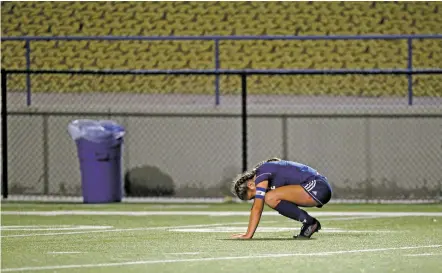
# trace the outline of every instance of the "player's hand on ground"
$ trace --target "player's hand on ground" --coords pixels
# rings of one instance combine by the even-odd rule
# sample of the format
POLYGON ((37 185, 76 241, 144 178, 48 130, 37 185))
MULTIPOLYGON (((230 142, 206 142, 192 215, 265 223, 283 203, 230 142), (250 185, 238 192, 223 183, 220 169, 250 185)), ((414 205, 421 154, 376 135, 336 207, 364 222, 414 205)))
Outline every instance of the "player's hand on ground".
POLYGON ((251 239, 251 236, 249 236, 246 234, 235 234, 230 237, 233 239, 251 239))

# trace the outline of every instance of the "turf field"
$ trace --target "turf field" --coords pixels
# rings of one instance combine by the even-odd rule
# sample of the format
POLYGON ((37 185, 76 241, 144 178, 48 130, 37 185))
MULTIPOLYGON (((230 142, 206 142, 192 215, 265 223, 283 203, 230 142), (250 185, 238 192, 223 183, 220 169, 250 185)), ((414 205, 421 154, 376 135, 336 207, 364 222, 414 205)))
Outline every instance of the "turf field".
POLYGON ((210 272, 341 272, 442 272, 442 204, 424 205, 330 205, 322 209, 309 209, 322 223, 323 229, 310 240, 293 240, 292 235, 299 232, 300 224, 278 215, 270 209, 265 209, 258 231, 252 240, 229 240, 230 234, 246 232, 250 204, 112 204, 101 205, 18 203, 2 203, 2 246, 2 272, 187 272, 191 273, 210 272))

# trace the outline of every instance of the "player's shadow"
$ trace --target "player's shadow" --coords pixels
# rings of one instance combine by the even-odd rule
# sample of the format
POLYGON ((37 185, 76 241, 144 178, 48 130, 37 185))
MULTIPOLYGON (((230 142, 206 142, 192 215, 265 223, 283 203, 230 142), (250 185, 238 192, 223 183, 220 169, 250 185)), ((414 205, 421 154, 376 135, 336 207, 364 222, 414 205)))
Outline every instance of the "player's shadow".
POLYGON ((366 238, 374 234, 364 233, 329 233, 326 235, 323 236, 332 237, 347 238, 351 237, 356 238, 362 237, 366 238))
POLYGON ((251 242, 256 241, 304 241, 315 240, 318 238, 302 239, 296 239, 288 237, 286 238, 255 238, 247 240, 240 239, 236 239, 228 238, 219 239, 217 240, 228 241, 247 241, 251 242))
MULTIPOLYGON (((315 237, 308 239, 297 239, 290 237, 279 237, 277 238, 255 238, 248 240, 247 240, 228 238, 217 239, 217 240, 228 241, 298 241, 302 242, 303 241, 319 240, 322 238, 315 237)), ((348 238, 358 238, 363 237, 365 238, 369 235, 366 233, 327 233, 327 234, 320 236, 325 239, 328 238, 341 238, 339 239, 348 238)))

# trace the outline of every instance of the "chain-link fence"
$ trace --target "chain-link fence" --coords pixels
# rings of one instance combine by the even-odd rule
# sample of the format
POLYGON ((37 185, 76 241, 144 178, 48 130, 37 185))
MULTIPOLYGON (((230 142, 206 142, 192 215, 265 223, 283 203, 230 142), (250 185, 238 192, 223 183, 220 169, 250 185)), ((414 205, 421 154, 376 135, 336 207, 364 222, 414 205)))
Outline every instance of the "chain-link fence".
POLYGON ((435 96, 429 96, 419 105, 407 106, 407 71, 401 71, 393 75, 375 73, 369 75, 334 73, 340 75, 300 75, 292 71, 291 75, 268 75, 237 71, 235 75, 224 75, 222 71, 199 74, 166 74, 98 72, 30 73, 32 80, 32 106, 26 106, 26 74, 2 71, 7 101, 7 155, 7 181, 9 196, 81 196, 81 180, 76 148, 67 131, 68 122, 77 119, 112 119, 126 127, 123 159, 125 196, 222 197, 230 195, 229 184, 233 177, 242 171, 245 161, 250 166, 269 157, 276 156, 310 165, 329 178, 333 188, 335 199, 370 200, 437 200, 442 192, 442 108, 440 98, 442 94, 441 73, 434 70, 431 75, 413 75, 414 79, 425 78, 435 80, 435 96), (375 77, 389 79, 404 88, 403 96, 366 97, 344 92, 340 95, 314 92, 309 95, 299 95, 289 81, 303 87, 311 86, 319 90, 326 88, 327 81, 347 83, 348 90, 362 88, 375 77), (229 83, 230 91, 225 95, 221 86, 221 104, 216 107, 213 93, 200 93, 194 86, 213 87, 216 74, 220 74, 221 83, 229 83), (247 110, 247 117, 243 119, 243 110, 247 110))
MULTIPOLYGON (((241 137, 240 96, 235 96, 237 102, 225 109, 217 109, 213 107, 213 96, 193 94, 189 87, 182 85, 180 90, 159 90, 148 87, 150 82, 158 83, 165 80, 174 81, 180 80, 186 76, 121 75, 39 74, 31 74, 33 84, 32 107, 25 107, 26 89, 22 80, 25 74, 7 74, 8 117, 8 177, 9 195, 54 195, 81 196, 81 184, 79 164, 75 144, 67 133, 68 123, 76 119, 111 119, 123 125, 127 132, 124 141, 123 164, 126 195, 135 196, 222 197, 229 194, 228 183, 234 175, 242 171, 241 151, 241 137), (147 94, 136 93, 139 90, 127 90, 135 82, 142 84, 147 94), (82 86, 84 92, 79 92, 78 85, 82 86)), ((214 76, 191 76, 187 81, 214 81, 214 76)))

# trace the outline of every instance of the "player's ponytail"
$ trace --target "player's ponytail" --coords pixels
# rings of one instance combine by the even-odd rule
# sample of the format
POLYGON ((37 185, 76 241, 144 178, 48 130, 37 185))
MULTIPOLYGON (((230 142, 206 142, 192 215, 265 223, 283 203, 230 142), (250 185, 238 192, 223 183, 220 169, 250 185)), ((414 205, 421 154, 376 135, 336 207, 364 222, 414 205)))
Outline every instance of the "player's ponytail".
POLYGON ((256 174, 257 169, 263 164, 267 162, 278 161, 282 160, 280 159, 275 157, 261 162, 256 165, 251 171, 247 171, 238 176, 233 180, 232 185, 231 192, 240 199, 242 200, 246 200, 247 198, 247 192, 248 188, 247 185, 247 181, 253 178, 256 174))

